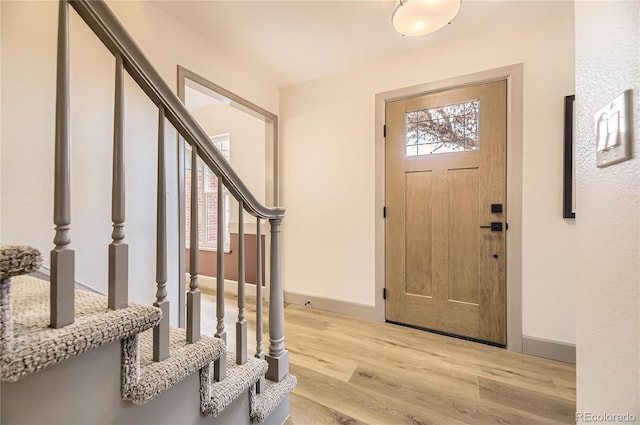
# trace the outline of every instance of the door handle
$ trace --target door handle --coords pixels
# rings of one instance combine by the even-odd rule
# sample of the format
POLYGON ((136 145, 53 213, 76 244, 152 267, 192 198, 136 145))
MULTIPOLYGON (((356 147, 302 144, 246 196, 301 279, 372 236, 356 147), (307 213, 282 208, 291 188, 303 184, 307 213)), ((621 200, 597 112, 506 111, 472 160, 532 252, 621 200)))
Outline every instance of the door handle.
POLYGON ((503 226, 502 222, 491 222, 490 225, 487 225, 481 226, 479 227, 485 229, 489 229, 493 232, 502 232, 503 230, 503 226))

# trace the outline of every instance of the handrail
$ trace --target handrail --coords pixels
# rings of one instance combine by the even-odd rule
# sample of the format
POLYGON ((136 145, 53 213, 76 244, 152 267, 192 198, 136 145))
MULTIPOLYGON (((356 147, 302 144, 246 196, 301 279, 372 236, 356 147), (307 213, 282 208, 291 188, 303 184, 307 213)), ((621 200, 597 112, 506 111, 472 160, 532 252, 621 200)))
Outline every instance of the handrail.
POLYGON ((197 146, 200 158, 223 181, 224 185, 234 197, 244 205, 245 210, 255 217, 272 220, 281 220, 284 216, 284 207, 268 207, 260 203, 247 187, 227 161, 211 143, 208 136, 154 68, 132 38, 104 2, 85 0, 68 0, 68 2, 114 56, 122 58, 124 67, 134 80, 154 103, 165 110, 166 117, 189 145, 197 146))
MULTIPOLYGON (((84 21, 116 58, 116 91, 114 101, 114 150, 112 212, 114 231, 109 252, 109 300, 117 300, 120 294, 125 305, 127 285, 128 245, 124 242, 124 189, 121 183, 124 173, 122 128, 123 124, 122 85, 123 70, 127 71, 158 109, 158 167, 156 225, 156 300, 153 304, 162 310, 162 320, 153 328, 153 361, 161 361, 170 355, 169 301, 167 295, 166 197, 165 126, 167 118, 192 149, 192 163, 198 155, 218 176, 218 250, 218 276, 216 290, 216 336, 226 342, 224 323, 224 267, 223 230, 224 218, 223 185, 238 200, 240 207, 240 238, 244 241, 242 209, 257 218, 258 228, 261 219, 269 220, 271 230, 269 312, 269 353, 265 358, 268 364, 266 379, 281 382, 289 372, 288 352, 284 345, 284 302, 282 282, 281 229, 284 209, 277 207, 267 207, 258 202, 193 117, 156 71, 103 0, 60 0, 58 56, 55 162, 56 174, 67 178, 55 179, 54 189, 56 234, 52 261, 51 325, 57 328, 73 322, 74 252, 68 248, 69 242, 70 218, 68 212, 70 184, 68 179, 70 165, 69 161, 68 42, 68 4, 72 6, 84 21)), ((186 337, 189 343, 199 340, 199 331, 194 323, 198 322, 201 306, 197 280, 197 262, 193 262, 191 272, 192 277, 187 305, 190 324, 186 337)), ((246 321, 244 317, 244 295, 243 262, 239 266, 238 334, 240 342, 236 348, 236 363, 243 363, 246 359, 246 321)), ((226 374, 226 357, 213 361, 213 380, 222 381, 226 374)), ((198 186, 196 167, 192 167, 192 191, 198 186)), ((191 224, 192 233, 197 231, 197 213, 191 224)), ((192 196, 192 212, 196 210, 197 196, 192 196)), ((118 308, 119 303, 109 301, 109 308, 118 308)), ((258 230, 256 240, 259 247, 262 240, 258 230)), ((192 253, 197 250, 197 244, 192 244, 192 253)), ((260 352, 261 338, 256 338, 260 352)), ((185 289, 181 283, 180 292, 185 289)))

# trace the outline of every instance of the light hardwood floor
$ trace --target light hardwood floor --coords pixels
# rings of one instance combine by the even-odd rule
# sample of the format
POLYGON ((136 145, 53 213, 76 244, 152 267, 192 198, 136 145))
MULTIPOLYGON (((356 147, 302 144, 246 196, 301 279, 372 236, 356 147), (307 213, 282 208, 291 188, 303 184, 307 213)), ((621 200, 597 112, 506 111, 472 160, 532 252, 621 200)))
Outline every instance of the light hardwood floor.
MULTIPOLYGON (((472 424, 558 424, 575 423, 575 365, 510 352, 506 350, 390 324, 364 320, 296 305, 287 305, 285 309, 285 344, 290 353, 291 372, 297 376, 298 384, 290 398, 291 415, 286 425, 353 424, 472 424)), ((213 334, 215 326, 215 303, 212 297, 204 295, 203 333, 213 334)), ((234 323, 237 318, 236 300, 230 297, 227 301, 226 325, 230 350, 233 346, 234 323)), ((255 301, 248 298, 247 317, 250 322, 249 353, 255 352, 255 301)), ((269 349, 265 320, 264 349, 269 349)))

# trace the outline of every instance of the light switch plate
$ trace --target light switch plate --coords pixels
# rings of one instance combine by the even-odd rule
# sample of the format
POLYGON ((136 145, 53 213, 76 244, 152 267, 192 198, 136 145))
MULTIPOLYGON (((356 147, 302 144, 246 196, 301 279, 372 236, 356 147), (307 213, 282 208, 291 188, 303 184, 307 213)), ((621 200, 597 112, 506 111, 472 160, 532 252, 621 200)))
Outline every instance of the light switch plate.
POLYGON ((594 114, 596 138, 596 165, 600 168, 605 167, 622 162, 631 158, 630 139, 631 115, 627 112, 631 110, 631 90, 627 90, 594 114))

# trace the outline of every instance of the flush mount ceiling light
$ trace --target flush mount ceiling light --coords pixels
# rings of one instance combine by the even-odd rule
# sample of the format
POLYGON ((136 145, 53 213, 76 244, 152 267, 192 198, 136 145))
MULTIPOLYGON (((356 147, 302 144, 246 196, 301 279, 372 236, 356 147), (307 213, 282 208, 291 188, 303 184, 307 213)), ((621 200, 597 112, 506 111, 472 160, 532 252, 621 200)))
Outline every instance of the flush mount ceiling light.
POLYGON ((395 30, 403 35, 415 36, 424 35, 436 31, 451 22, 458 12, 461 4, 461 0, 400 0, 392 15, 392 23, 395 30))

